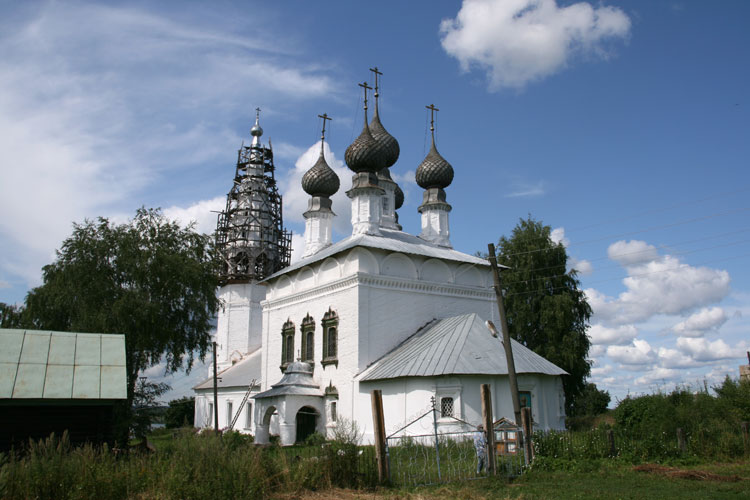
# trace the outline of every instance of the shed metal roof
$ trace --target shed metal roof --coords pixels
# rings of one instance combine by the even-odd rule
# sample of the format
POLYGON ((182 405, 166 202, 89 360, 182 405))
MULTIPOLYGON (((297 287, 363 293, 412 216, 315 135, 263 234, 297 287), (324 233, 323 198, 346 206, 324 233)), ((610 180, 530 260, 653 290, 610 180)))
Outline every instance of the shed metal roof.
POLYGON ((127 387, 125 347, 125 335, 60 332, 29 330, 0 329, 0 399, 127 399, 127 387))
POLYGON ((428 257, 466 263, 483 266, 489 266, 489 262, 484 259, 460 252, 451 248, 441 247, 410 234, 400 231, 380 228, 382 235, 378 236, 364 234, 352 235, 308 257, 304 258, 268 277, 263 281, 270 281, 291 271, 301 268, 352 248, 359 246, 428 257))
MULTIPOLYGON (((482 319, 477 314, 473 313, 448 318, 436 321, 424 327, 364 371, 361 380, 365 381, 406 377, 424 377, 444 375, 508 375, 507 360, 501 339, 492 335, 482 319)), ((565 375, 565 371, 511 338, 513 357, 517 373, 534 373, 548 375, 565 375)))
MULTIPOLYGON (((245 388, 249 387, 250 383, 254 380, 256 385, 260 385, 261 377, 261 347, 257 349, 238 362, 222 371, 217 374, 218 379, 217 384, 217 388, 241 387, 245 388)), ((195 390, 213 389, 213 376, 200 383, 193 388, 195 390)))

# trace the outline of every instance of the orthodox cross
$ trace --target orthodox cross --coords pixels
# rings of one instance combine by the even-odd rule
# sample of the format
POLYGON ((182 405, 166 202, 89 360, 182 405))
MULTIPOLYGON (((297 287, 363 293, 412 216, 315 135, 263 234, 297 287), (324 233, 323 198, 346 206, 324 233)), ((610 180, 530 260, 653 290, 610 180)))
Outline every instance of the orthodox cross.
POLYGON ((430 130, 431 131, 434 141, 434 113, 440 110, 433 105, 435 104, 429 104, 431 105, 425 107, 431 111, 430 130))
POLYGON ((259 114, 261 110, 259 107, 255 109, 256 111, 256 122, 259 118, 259 114))
POLYGON ((366 83, 368 82, 364 82, 359 84, 358 85, 364 89, 364 104, 365 118, 365 122, 367 122, 367 108, 368 110, 367 101, 367 91, 373 88, 366 83))
POLYGON ((376 102, 379 95, 378 91, 379 89, 378 80, 378 76, 382 76, 384 74, 383 73, 379 71, 377 67, 374 67, 369 70, 375 74, 375 90, 374 97, 376 98, 376 102))
POLYGON ((327 114, 327 113, 322 114, 324 115, 318 115, 318 117, 323 119, 323 123, 321 139, 321 149, 322 151, 323 147, 325 137, 326 121, 332 121, 332 117, 331 119, 327 114))

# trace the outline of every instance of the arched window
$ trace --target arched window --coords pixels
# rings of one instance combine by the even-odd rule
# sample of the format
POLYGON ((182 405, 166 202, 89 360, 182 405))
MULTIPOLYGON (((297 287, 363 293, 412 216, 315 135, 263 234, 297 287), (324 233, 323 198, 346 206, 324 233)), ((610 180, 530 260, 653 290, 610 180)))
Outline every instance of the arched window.
POLYGON ((309 314, 303 319, 301 327, 302 347, 302 360, 307 362, 314 363, 314 335, 315 323, 313 319, 309 314))
POLYGON ((288 364, 294 362, 294 341, 295 327, 294 323, 287 319, 282 328, 282 339, 281 360, 281 364, 280 368, 283 372, 286 368, 288 364))
POLYGON ((338 316, 330 307, 327 313, 326 311, 322 321, 323 335, 323 357, 321 364, 324 366, 331 364, 338 364, 337 354, 338 350, 338 316))

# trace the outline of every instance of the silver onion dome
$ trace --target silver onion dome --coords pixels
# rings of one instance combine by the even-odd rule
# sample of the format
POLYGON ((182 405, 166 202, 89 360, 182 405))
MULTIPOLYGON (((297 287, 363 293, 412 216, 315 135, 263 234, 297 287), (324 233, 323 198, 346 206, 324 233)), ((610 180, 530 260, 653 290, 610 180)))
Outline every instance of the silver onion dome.
POLYGON ((361 133, 349 146, 345 152, 345 162, 350 169, 356 173, 365 172, 376 173, 384 168, 386 163, 386 157, 383 151, 381 151, 377 142, 373 137, 366 122, 361 133))
POLYGON ((253 126, 250 131, 251 136, 253 137, 251 145, 254 146, 260 146, 260 138, 263 134, 263 130, 259 124, 259 118, 260 108, 256 108, 256 120, 253 126))
POLYGON ((452 166, 438 153, 433 139, 431 147, 429 152, 416 171, 416 181, 418 185, 424 189, 435 188, 440 188, 444 189, 450 185, 454 176, 454 172, 452 166))
POLYGON ((316 163, 303 175, 301 183, 304 191, 308 194, 312 196, 330 197, 337 192, 340 186, 340 180, 336 173, 330 168, 325 159, 322 147, 320 155, 316 163))

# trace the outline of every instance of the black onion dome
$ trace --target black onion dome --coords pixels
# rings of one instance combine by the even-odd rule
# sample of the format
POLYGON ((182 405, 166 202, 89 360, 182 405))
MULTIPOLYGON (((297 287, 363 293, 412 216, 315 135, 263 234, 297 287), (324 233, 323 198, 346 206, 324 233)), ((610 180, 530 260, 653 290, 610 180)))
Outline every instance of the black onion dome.
POLYGON ((361 134, 349 145, 345 152, 345 161, 348 167, 353 171, 357 173, 364 172, 376 173, 385 167, 386 159, 384 152, 379 147, 377 142, 373 137, 366 122, 361 134))
POLYGON ((329 197, 336 193, 340 186, 340 181, 336 173, 330 168, 325 159, 322 151, 316 163, 303 175, 301 183, 304 191, 311 196, 318 196, 329 197))
POLYGON ((395 208, 396 210, 400 209, 403 205, 404 201, 404 193, 401 188, 397 185, 395 189, 395 208))
POLYGON ((388 133, 380 121, 376 106, 376 110, 373 118, 369 126, 372 135, 378 145, 378 150, 384 155, 386 163, 385 167, 390 167, 394 165, 398 159, 400 153, 400 149, 398 141, 393 136, 388 133))
POLYGON ((449 186, 453 180, 454 172, 452 166, 438 153, 433 140, 430 151, 416 170, 416 181, 418 185, 424 189, 435 188, 445 188, 449 186))

